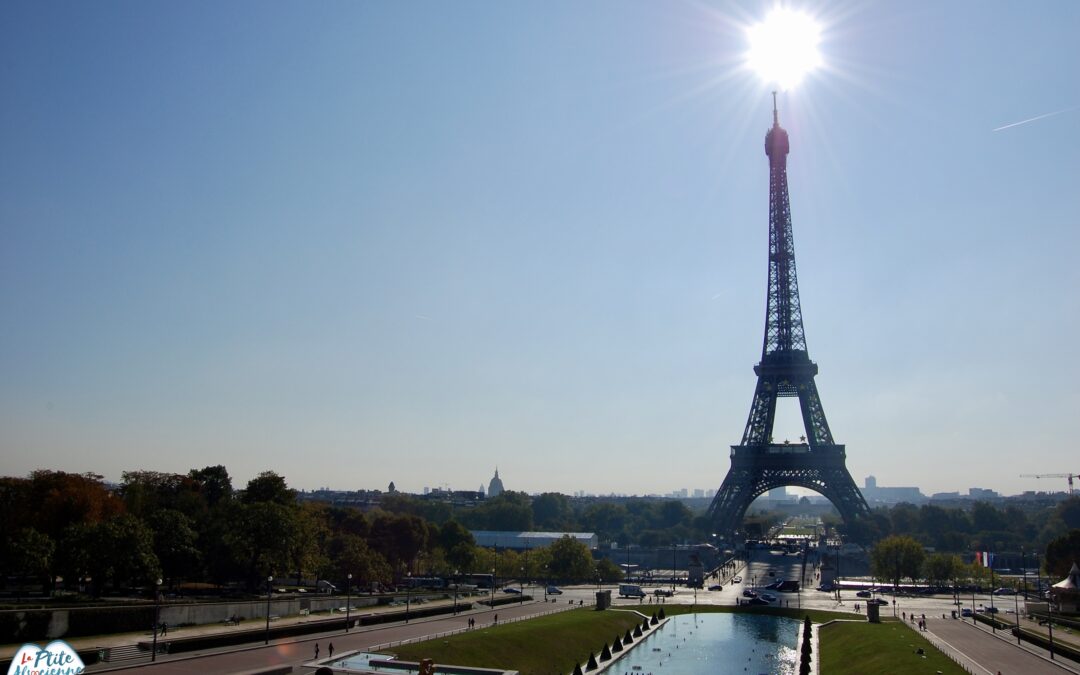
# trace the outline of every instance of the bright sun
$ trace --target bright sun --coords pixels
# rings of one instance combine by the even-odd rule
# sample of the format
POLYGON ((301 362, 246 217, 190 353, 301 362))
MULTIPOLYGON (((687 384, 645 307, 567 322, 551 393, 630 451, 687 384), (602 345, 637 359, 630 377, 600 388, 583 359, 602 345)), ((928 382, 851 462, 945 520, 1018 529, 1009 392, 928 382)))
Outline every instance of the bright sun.
POLYGON ((747 29, 750 48, 747 58, 747 65, 768 82, 786 90, 796 86, 804 75, 821 65, 822 59, 818 49, 820 38, 820 27, 809 15, 786 8, 777 8, 770 12, 762 22, 747 29))

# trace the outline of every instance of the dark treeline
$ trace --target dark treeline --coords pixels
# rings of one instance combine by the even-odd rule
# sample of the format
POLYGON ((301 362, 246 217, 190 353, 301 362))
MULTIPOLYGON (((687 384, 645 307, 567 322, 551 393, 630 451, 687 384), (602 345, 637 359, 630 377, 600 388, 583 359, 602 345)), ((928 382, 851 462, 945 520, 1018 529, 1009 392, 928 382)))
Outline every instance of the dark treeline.
POLYGON ((99 475, 40 470, 26 478, 0 477, 0 536, 0 573, 3 579, 34 579, 45 588, 81 588, 93 596, 151 585, 159 578, 171 589, 192 581, 237 586, 253 591, 263 588, 269 575, 276 585, 300 585, 324 578, 341 585, 349 573, 355 588, 401 583, 404 577, 497 571, 496 576, 579 580, 594 579, 598 573, 607 581, 618 579, 619 569, 608 562, 595 563, 586 546, 569 538, 525 556, 511 551, 494 552, 477 547, 468 528, 497 527, 530 498, 513 492, 492 500, 456 521, 451 513, 432 519, 425 504, 401 495, 388 495, 384 507, 367 512, 299 500, 284 478, 269 470, 252 479, 242 490, 235 490, 224 466, 211 466, 181 475, 146 471, 125 472, 118 489, 110 489, 99 475))
MULTIPOLYGON (((462 507, 400 493, 383 494, 378 508, 367 512, 299 499, 282 476, 266 471, 236 490, 224 466, 211 466, 181 474, 141 471, 124 473, 120 485, 110 489, 99 475, 40 470, 25 478, 0 477, 0 575, 33 580, 50 589, 60 577, 64 588, 82 588, 93 595, 151 584, 159 577, 174 588, 187 581, 236 586, 254 591, 265 586, 267 575, 284 585, 327 579, 340 586, 351 573, 354 587, 399 583, 408 575, 419 576, 498 572, 497 576, 582 580, 595 578, 597 571, 608 581, 618 578, 619 570, 608 562, 594 563, 587 549, 574 541, 530 552, 529 557, 510 551, 495 552, 477 547, 469 530, 596 532, 601 542, 653 546, 712 541, 708 519, 676 500, 647 498, 573 499, 553 492, 534 496, 509 491, 475 506, 462 507)), ((977 502, 968 510, 904 504, 874 511, 871 518, 846 529, 848 535, 868 543, 893 535, 907 536, 940 552, 1045 550, 1048 544, 1080 526, 1080 498, 1072 498, 1056 506, 1027 509, 977 502)), ((781 513, 756 513, 745 520, 746 532, 767 532, 769 525, 783 518, 781 513)))

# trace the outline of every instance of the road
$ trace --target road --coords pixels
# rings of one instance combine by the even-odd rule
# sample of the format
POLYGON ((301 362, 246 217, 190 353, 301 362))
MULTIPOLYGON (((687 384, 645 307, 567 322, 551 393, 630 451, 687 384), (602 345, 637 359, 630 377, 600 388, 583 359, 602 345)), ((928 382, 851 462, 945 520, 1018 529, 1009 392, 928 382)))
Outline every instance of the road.
POLYGON ((237 673, 268 666, 291 665, 297 673, 314 673, 314 667, 304 665, 314 659, 315 645, 319 645, 321 659, 327 659, 329 645, 332 641, 337 654, 355 650, 366 650, 385 644, 428 637, 466 629, 469 617, 475 619, 477 631, 491 625, 496 615, 500 623, 537 616, 548 612, 570 608, 569 598, 551 603, 542 602, 543 589, 539 588, 541 601, 526 602, 491 609, 474 610, 443 618, 433 618, 370 628, 354 629, 347 634, 342 630, 299 638, 289 638, 273 641, 267 646, 260 645, 177 655, 162 655, 156 663, 147 663, 125 668, 123 664, 102 664, 89 667, 86 672, 99 673, 122 668, 128 673, 151 673, 155 675, 180 675, 194 672, 211 673, 237 673))

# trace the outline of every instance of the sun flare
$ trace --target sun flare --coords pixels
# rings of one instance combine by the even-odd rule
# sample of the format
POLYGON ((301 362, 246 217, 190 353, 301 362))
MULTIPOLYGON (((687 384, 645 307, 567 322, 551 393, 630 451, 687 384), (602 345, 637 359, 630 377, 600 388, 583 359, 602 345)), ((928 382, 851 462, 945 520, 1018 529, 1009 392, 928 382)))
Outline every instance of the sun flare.
POLYGON ((790 89, 797 85, 805 75, 823 63, 818 48, 820 37, 820 28, 817 22, 807 14, 786 8, 778 8, 771 11, 761 23, 749 27, 746 31, 750 46, 746 64, 768 83, 775 84, 782 90, 790 89))

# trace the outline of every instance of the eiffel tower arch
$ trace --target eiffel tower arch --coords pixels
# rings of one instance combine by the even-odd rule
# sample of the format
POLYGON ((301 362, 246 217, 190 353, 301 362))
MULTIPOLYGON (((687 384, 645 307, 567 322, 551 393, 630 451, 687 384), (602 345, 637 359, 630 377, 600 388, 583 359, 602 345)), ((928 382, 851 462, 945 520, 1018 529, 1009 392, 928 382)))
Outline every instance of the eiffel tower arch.
POLYGON ((779 125, 774 93, 774 124, 766 134, 765 147, 770 166, 769 253, 768 293, 765 332, 761 361, 754 368, 758 378, 749 416, 740 445, 731 446, 731 466, 709 509, 709 515, 716 533, 731 537, 738 528, 748 507, 755 498, 776 487, 795 486, 814 490, 830 500, 847 524, 869 514, 869 508, 847 469, 845 447, 835 443, 815 383, 818 367, 809 357, 802 318, 795 261, 786 166, 789 143, 788 133, 779 125), (798 444, 775 444, 772 438, 777 400, 781 397, 798 397, 805 435, 798 444))

